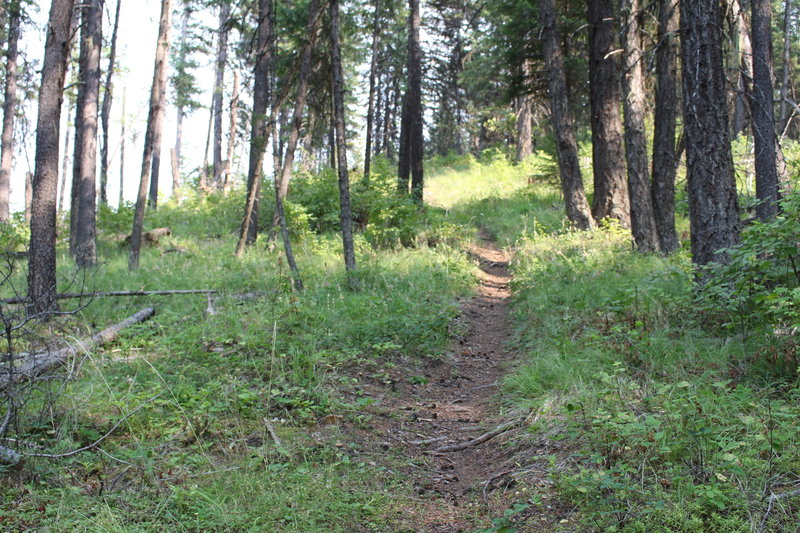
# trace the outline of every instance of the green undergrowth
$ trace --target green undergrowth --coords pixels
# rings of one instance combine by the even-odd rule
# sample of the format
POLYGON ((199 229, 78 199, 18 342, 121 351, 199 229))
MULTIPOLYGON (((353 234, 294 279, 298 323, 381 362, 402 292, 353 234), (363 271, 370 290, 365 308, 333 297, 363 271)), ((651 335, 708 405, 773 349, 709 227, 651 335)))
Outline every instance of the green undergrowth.
POLYGON ((632 252, 628 234, 608 229, 592 233, 576 232, 520 237, 516 246, 513 314, 517 330, 514 343, 522 356, 521 365, 505 382, 505 401, 513 405, 525 404, 542 415, 530 430, 533 436, 544 433, 559 442, 565 456, 552 460, 550 473, 562 504, 574 510, 569 523, 582 531, 667 532, 745 532, 764 527, 763 531, 784 531, 798 523, 798 497, 782 499, 767 512, 769 494, 793 490, 800 476, 800 429, 795 422, 800 414, 794 346, 775 336, 770 328, 751 329, 749 335, 728 326, 709 310, 709 295, 694 286, 690 262, 685 253, 669 258, 632 252))
MULTIPOLYGON (((464 250, 469 233, 452 226, 442 212, 412 210, 384 195, 386 206, 373 209, 356 239, 358 290, 348 290, 338 235, 313 226, 310 218, 294 227, 295 252, 307 290, 294 293, 280 247, 271 253, 261 239, 241 260, 233 257, 236 236, 226 197, 189 199, 182 207, 166 204, 148 218, 148 227, 170 226, 173 235, 143 249, 140 270, 128 272, 126 247, 113 237, 124 230, 127 211, 101 213, 99 266, 76 274, 65 252, 59 255, 60 292, 85 288, 86 292, 116 290, 207 289, 220 291, 212 299, 199 295, 63 300, 61 310, 81 310, 39 327, 40 336, 53 329, 74 342, 149 305, 158 309, 155 318, 127 330, 109 349, 81 356, 81 379, 66 384, 43 384, 27 392, 17 437, 25 453, 64 453, 92 444, 121 420, 125 421, 96 449, 58 459, 28 457, 22 471, 7 471, 3 499, 7 503, 0 526, 47 531, 385 531, 403 491, 394 487, 403 480, 385 473, 385 467, 366 460, 350 429, 366 425, 365 407, 377 400, 364 396, 361 380, 383 379, 386 366, 440 357, 447 347, 460 298, 469 294, 474 284, 473 266, 464 250), (427 235, 407 241, 391 230, 427 235), (396 215, 402 223, 393 229, 387 220, 396 215), (256 297, 241 301, 236 295, 257 292, 256 297), (279 446, 266 426, 272 427, 281 442, 279 446)), ((3 296, 24 285, 25 262, 17 262, 3 296)), ((16 349, 24 349, 37 338, 21 338, 16 349)))

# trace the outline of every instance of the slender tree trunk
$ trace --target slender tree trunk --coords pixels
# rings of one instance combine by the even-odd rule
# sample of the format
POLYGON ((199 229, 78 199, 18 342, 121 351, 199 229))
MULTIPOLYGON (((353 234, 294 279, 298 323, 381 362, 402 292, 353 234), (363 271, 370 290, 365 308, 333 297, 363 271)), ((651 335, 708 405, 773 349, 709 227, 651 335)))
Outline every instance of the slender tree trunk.
POLYGON ((215 94, 212 93, 212 103, 209 109, 209 120, 207 129, 207 133, 203 157, 203 161, 200 174, 199 187, 201 191, 208 192, 209 164, 208 154, 211 143, 214 119, 213 102, 215 98, 215 94))
MULTIPOLYGON (((62 161, 62 169, 57 208, 57 212, 59 213, 63 212, 65 191, 66 185, 66 180, 69 169, 70 162, 71 162, 69 154, 70 147, 69 142, 71 135, 69 130, 70 126, 69 121, 67 119, 66 130, 64 137, 64 149, 62 161)), ((71 106, 69 97, 66 108, 67 115, 69 118, 71 106)))
POLYGON ((44 58, 42 64, 42 77, 39 90, 35 159, 35 169, 31 210, 28 274, 28 293, 32 312, 45 313, 56 309, 56 200, 58 176, 60 115, 68 53, 70 49, 70 20, 74 2, 70 0, 52 0, 46 34, 44 58))
POLYGON ((172 151, 174 155, 174 162, 172 166, 172 195, 175 196, 178 194, 178 190, 180 186, 180 170, 182 158, 181 151, 182 146, 183 122, 185 115, 184 107, 182 106, 177 109, 176 126, 176 134, 175 145, 172 151))
POLYGON ((271 98, 269 77, 270 65, 273 60, 271 52, 271 42, 273 38, 272 15, 273 5, 272 0, 258 0, 258 25, 254 72, 253 97, 253 105, 251 123, 250 151, 245 209, 240 234, 235 253, 238 258, 243 255, 246 246, 251 245, 255 242, 257 235, 258 212, 260 187, 262 179, 262 166, 265 152, 272 126, 271 119, 267 114, 271 98))
POLYGON ((98 109, 100 85, 100 60, 102 45, 102 32, 103 0, 86 0, 82 8, 79 70, 78 111, 75 130, 82 132, 75 147, 75 160, 73 168, 73 181, 76 185, 77 197, 77 204, 73 204, 71 216, 75 221, 75 239, 73 253, 78 267, 84 268, 92 266, 96 263, 96 177, 98 121, 98 109))
MULTIPOLYGON (((382 116, 383 102, 383 98, 384 92, 381 88, 382 77, 379 72, 376 76, 376 99, 373 112, 374 116, 374 122, 371 134, 372 144, 370 156, 370 163, 372 160, 372 154, 379 154, 382 152, 383 124, 382 116)), ((378 68, 380 64, 375 67, 378 68)))
POLYGON ((153 81, 151 89, 150 101, 140 180, 135 209, 130 248, 129 269, 134 270, 138 269, 148 185, 152 165, 155 159, 154 151, 161 146, 156 146, 155 142, 160 135, 161 125, 163 119, 167 64, 169 48, 169 37, 171 10, 169 0, 162 0, 157 44, 155 57, 153 81))
POLYGON ((729 258, 721 251, 734 245, 739 241, 740 224, 729 133, 722 54, 721 17, 718 0, 680 0, 681 11, 680 22, 682 45, 682 69, 684 117, 684 130, 686 138, 687 173, 693 262, 699 266, 711 262, 726 262, 729 258))
POLYGON ((10 179, 13 161, 14 141, 14 120, 17 104, 17 75, 18 43, 20 35, 20 27, 21 11, 20 0, 11 0, 6 7, 8 15, 8 26, 6 60, 5 94, 3 109, 2 138, 0 152, 0 223, 7 222, 10 218, 9 200, 10 196, 10 179))
POLYGON ((410 114, 408 110, 408 92, 403 97, 400 119, 400 133, 398 149, 398 192, 403 195, 407 195, 409 191, 410 163, 410 114))
POLYGON ((608 218, 617 219, 622 227, 630 227, 630 207, 626 174, 623 132, 620 110, 622 99, 618 71, 618 55, 612 53, 615 49, 615 24, 616 16, 613 0, 588 0, 589 44, 589 67, 594 193, 592 205, 593 218, 598 221, 608 218))
POLYGON ((635 244, 639 251, 647 253, 659 250, 659 242, 653 213, 645 128, 646 103, 643 70, 643 58, 640 31, 640 7, 639 0, 623 0, 623 10, 627 18, 626 28, 623 33, 625 70, 623 79, 625 134, 625 145, 631 213, 631 227, 635 244))
POLYGON ((119 189, 118 210, 123 207, 124 199, 124 182, 125 160, 125 152, 127 136, 127 120, 126 116, 127 98, 127 91, 126 87, 123 87, 121 122, 120 155, 119 178, 119 189))
MULTIPOLYGON (((186 114, 184 104, 180 99, 177 106, 175 144, 171 152, 172 162, 172 193, 173 197, 177 197, 177 191, 180 185, 180 171, 182 164, 182 146, 183 122, 186 114)), ((189 22, 192 10, 185 3, 181 20, 180 39, 179 49, 184 50, 188 38, 189 22)))
POLYGON ((792 8, 792 4, 791 0, 785 0, 784 7, 783 32, 783 51, 782 56, 783 60, 782 71, 782 78, 780 94, 781 95, 780 110, 780 119, 779 126, 782 134, 787 130, 790 120, 787 100, 789 96, 789 81, 791 58, 791 46, 790 25, 792 8))
POLYGON ((775 128, 774 114, 772 44, 771 5, 770 0, 751 0, 751 21, 753 56, 753 81, 750 96, 750 105, 755 153, 756 193, 759 203, 755 209, 760 220, 767 221, 774 219, 778 211, 779 194, 777 164, 779 148, 775 128))
POLYGON ((222 176, 224 171, 222 157, 222 131, 224 84, 224 78, 227 60, 227 46, 229 30, 230 6, 227 2, 222 2, 219 9, 219 21, 218 40, 215 81, 213 91, 212 112, 214 116, 213 155, 213 187, 219 189, 222 184, 222 176))
POLYGON ((316 43, 322 11, 319 0, 311 0, 306 34, 308 38, 301 53, 300 69, 289 135, 287 141, 286 149, 280 172, 280 177, 275 183, 276 212, 288 265, 292 273, 294 288, 299 291, 303 291, 303 284, 293 252, 284 209, 284 199, 287 193, 296 150, 300 135, 303 114, 308 90, 312 56, 316 43))
POLYGON ((30 172, 26 172, 25 177, 25 206, 24 219, 26 223, 30 224, 31 214, 31 210, 33 190, 33 174, 30 172))
POLYGON ((423 132, 424 123, 422 105, 422 53, 420 43, 420 11, 419 0, 409 0, 409 66, 408 71, 409 141, 409 153, 411 177, 411 196, 421 206, 423 201, 424 179, 423 159, 424 155, 423 132))
POLYGON ((102 104, 101 118, 102 130, 101 161, 99 202, 103 205, 107 205, 108 161, 109 126, 113 95, 113 83, 112 85, 113 74, 116 67, 116 51, 118 31, 120 16, 121 0, 117 0, 115 15, 110 47, 109 60, 104 87, 104 94, 102 104))
POLYGON ((579 229, 592 229, 595 225, 585 195, 577 151, 577 143, 575 138, 573 118, 569 108, 567 87, 563 64, 563 57, 560 45, 559 29, 557 24, 554 0, 539 0, 539 6, 545 62, 548 78, 548 92, 551 105, 551 118, 556 138, 556 147, 567 216, 571 223, 579 229))
POLYGON ((234 80, 232 96, 230 105, 229 122, 229 132, 227 150, 227 156, 225 164, 224 180, 222 186, 224 194, 227 195, 232 185, 233 177, 233 161, 236 142, 237 122, 239 102, 239 74, 236 69, 233 74, 234 80))
MULTIPOLYGON (((269 237, 269 242, 274 241, 276 229, 281 227, 281 215, 279 211, 283 209, 283 203, 288 193, 295 153, 299 141, 302 124, 302 119, 306 101, 311 70, 312 55, 315 48, 321 20, 322 8, 319 0, 311 0, 307 30, 308 39, 301 52, 298 82, 289 134, 284 157, 276 174, 279 178, 275 181, 276 199, 276 206, 269 237)), ((293 270, 293 274, 297 274, 299 280, 299 274, 293 270)))
POLYGON ((364 178, 368 183, 370 178, 373 134, 374 110, 374 105, 376 89, 376 77, 378 50, 380 33, 380 0, 375 0, 374 5, 374 17, 372 39, 371 60, 369 80, 369 84, 368 105, 366 121, 366 138, 364 172, 364 178))
POLYGON ((731 126, 731 134, 734 138, 746 129, 748 120, 748 102, 747 94, 749 90, 749 83, 753 75, 753 53, 750 35, 750 24, 748 18, 747 0, 728 0, 729 4, 728 9, 729 15, 732 19, 731 23, 733 38, 733 53, 737 65, 736 78, 737 89, 734 93, 733 112, 731 126))
POLYGON ((153 132, 152 142, 153 146, 152 151, 152 156, 149 197, 148 206, 154 210, 157 208, 160 172, 160 165, 162 153, 163 120, 165 111, 167 82, 166 66, 160 88, 159 100, 161 104, 159 116, 157 118, 153 132))
MULTIPOLYGON (((354 272, 356 265, 353 237, 348 170, 347 163, 345 129, 343 76, 340 45, 339 0, 330 0, 330 13, 332 60, 331 64, 332 72, 332 97, 333 101, 337 159, 340 202, 340 218, 345 265, 347 272, 354 272)), ((353 282, 351 278, 351 287, 353 282)))
POLYGON ((679 243, 675 225, 675 176, 677 155, 675 150, 676 142, 675 134, 677 110, 677 44, 679 20, 678 0, 659 0, 658 25, 658 43, 656 53, 656 85, 653 154, 652 177, 652 191, 654 215, 662 253, 670 254, 678 250, 679 243))

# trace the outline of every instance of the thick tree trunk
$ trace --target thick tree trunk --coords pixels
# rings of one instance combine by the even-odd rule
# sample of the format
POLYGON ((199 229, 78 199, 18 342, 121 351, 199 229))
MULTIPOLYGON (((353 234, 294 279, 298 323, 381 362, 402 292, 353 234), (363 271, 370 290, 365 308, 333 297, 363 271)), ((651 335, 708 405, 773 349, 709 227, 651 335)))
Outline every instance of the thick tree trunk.
POLYGON ((8 26, 6 60, 5 94, 3 109, 2 138, 0 152, 0 223, 8 221, 10 217, 9 199, 10 195, 10 179, 13 161, 14 141, 13 135, 15 114, 17 105, 17 75, 18 43, 20 35, 20 27, 21 11, 20 0, 12 0, 6 7, 8 18, 8 26))
POLYGON ((675 176, 677 155, 675 150, 676 142, 675 134, 677 110, 677 61, 679 13, 677 0, 659 0, 658 25, 658 43, 656 53, 656 85, 653 154, 652 177, 652 191, 654 215, 662 253, 670 254, 678 250, 679 243, 675 225, 675 176))
POLYGON ((109 126, 113 95, 113 74, 116 67, 116 51, 120 14, 121 0, 117 0, 114 22, 111 40, 108 67, 104 84, 104 93, 101 111, 102 136, 101 153, 101 164, 100 179, 99 200, 100 204, 105 205, 108 203, 107 197, 109 140, 109 126))
POLYGON ((380 33, 380 0, 375 0, 374 5, 374 17, 372 39, 371 59, 369 81, 368 106, 366 120, 366 132, 364 174, 364 179, 368 182, 370 178, 373 137, 374 109, 376 90, 376 82, 378 50, 380 33))
POLYGON ((623 10, 628 20, 623 34, 624 46, 624 64, 625 70, 623 79, 625 134, 625 146, 631 214, 631 227, 634 241, 638 250, 647 253, 659 250, 659 242, 653 213, 645 128, 646 103, 643 70, 643 58, 640 31, 640 7, 639 0, 623 0, 623 10))
POLYGON ((355 271, 356 265, 353 237, 352 219, 346 149, 344 103, 344 85, 341 57, 340 41, 339 0, 330 0, 330 9, 331 38, 332 58, 331 64, 332 72, 332 95, 334 111, 334 118, 340 202, 340 219, 345 265, 347 272, 355 271))
POLYGON ((250 151, 245 209, 240 234, 235 253, 238 258, 243 255, 246 246, 251 245, 255 242, 257 235, 258 212, 263 160, 272 125, 267 114, 271 97, 269 76, 272 57, 270 44, 273 38, 272 16, 273 0, 259 0, 258 9, 258 25, 254 72, 253 95, 253 105, 251 123, 250 151))
POLYGON ((46 33, 45 50, 42 66, 42 76, 39 92, 35 158, 35 170, 31 211, 29 258, 28 271, 28 291, 32 312, 37 313, 46 313, 56 308, 56 205, 60 118, 67 59, 70 47, 70 22, 74 0, 52 0, 46 33))
POLYGON ((613 0, 588 0, 589 44, 589 67, 594 193, 592 205, 592 213, 595 220, 614 218, 624 227, 630 227, 630 210, 623 140, 623 129, 620 114, 622 100, 618 72, 618 56, 614 53, 615 19, 614 4, 613 0))
POLYGON ((164 112, 164 100, 169 43, 170 19, 171 15, 170 0, 162 0, 157 44, 155 57, 153 81, 151 89, 150 101, 139 187, 135 209, 131 240, 129 262, 129 269, 134 271, 138 268, 148 187, 152 165, 155 159, 155 150, 161 146, 156 146, 155 141, 159 138, 164 112))
POLYGON ((724 262, 728 260, 727 255, 720 251, 736 244, 739 240, 740 224, 729 133, 722 54, 721 17, 718 0, 681 0, 682 73, 688 185, 691 233, 692 261, 699 266, 712 262, 724 262))
POLYGON ((751 0, 751 21, 753 56, 753 81, 750 96, 750 105, 755 154, 756 195, 760 203, 756 207, 758 218, 763 221, 773 220, 777 216, 779 195, 777 164, 779 147, 775 130, 774 112, 772 46, 771 5, 770 0, 751 0))
POLYGON ((76 140, 73 179, 77 193, 77 205, 73 204, 71 216, 75 221, 75 239, 73 253, 78 267, 84 268, 92 266, 96 263, 96 176, 99 92, 100 88, 100 60, 102 45, 102 0, 87 0, 82 8, 79 70, 78 111, 75 130, 82 132, 76 140))
POLYGON ((557 24, 554 0, 539 0, 539 6, 545 62, 548 78, 548 92, 551 105, 551 119, 556 138, 556 147, 567 216, 571 223, 579 229, 591 229, 595 226, 585 194, 577 152, 577 144, 574 131, 574 123, 568 102, 568 93, 560 43, 559 29, 557 24))
POLYGON ((219 23, 215 81, 213 91, 213 97, 212 112, 214 116, 213 155, 213 187, 217 189, 221 188, 223 171, 222 145, 224 78, 227 60, 227 46, 229 30, 230 6, 227 2, 222 2, 219 9, 219 23))

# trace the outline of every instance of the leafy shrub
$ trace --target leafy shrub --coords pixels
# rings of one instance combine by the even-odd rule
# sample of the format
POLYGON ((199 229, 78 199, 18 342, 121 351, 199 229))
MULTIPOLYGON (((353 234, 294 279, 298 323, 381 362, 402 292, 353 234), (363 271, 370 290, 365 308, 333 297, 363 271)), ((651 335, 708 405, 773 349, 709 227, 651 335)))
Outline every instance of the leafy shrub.
POLYGON ((24 214, 20 213, 16 213, 12 215, 11 221, 5 222, 0 222, 0 249, 8 252, 21 251, 27 248, 30 238, 30 230, 28 225, 24 219, 24 214))
POLYGON ((728 251, 730 262, 724 265, 712 264, 703 273, 705 282, 700 295, 701 308, 710 316, 718 318, 723 325, 746 336, 754 330, 769 332, 800 327, 800 250, 797 245, 800 232, 800 194, 792 192, 781 202, 782 210, 775 220, 767 223, 755 221, 743 231, 741 243, 728 251))

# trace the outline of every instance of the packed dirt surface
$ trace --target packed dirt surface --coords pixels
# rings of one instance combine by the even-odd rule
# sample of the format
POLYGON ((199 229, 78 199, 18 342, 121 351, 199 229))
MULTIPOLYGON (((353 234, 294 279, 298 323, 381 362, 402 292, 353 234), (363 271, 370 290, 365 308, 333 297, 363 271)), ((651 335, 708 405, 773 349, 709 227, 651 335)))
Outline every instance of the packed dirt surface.
MULTIPOLYGON (((528 468, 538 459, 533 454, 547 453, 548 445, 537 445, 525 431, 528 413, 513 413, 504 418, 499 417, 496 396, 501 376, 509 372, 514 356, 506 349, 511 329, 508 314, 510 291, 509 253, 496 247, 484 233, 469 252, 479 264, 479 286, 475 297, 462 303, 459 328, 463 333, 457 336, 448 356, 418 369, 397 368, 389 389, 370 391, 381 398, 374 410, 374 426, 369 437, 380 455, 389 456, 406 465, 404 475, 414 480, 414 501, 398 507, 398 531, 439 533, 476 531, 481 523, 485 528, 489 517, 502 516, 505 508, 524 499, 528 487, 550 493, 550 483, 542 470, 528 468), (410 371, 422 373, 418 376, 401 375, 410 371)), ((553 531, 556 526, 551 522, 558 514, 551 505, 537 508, 537 531, 553 531)))

